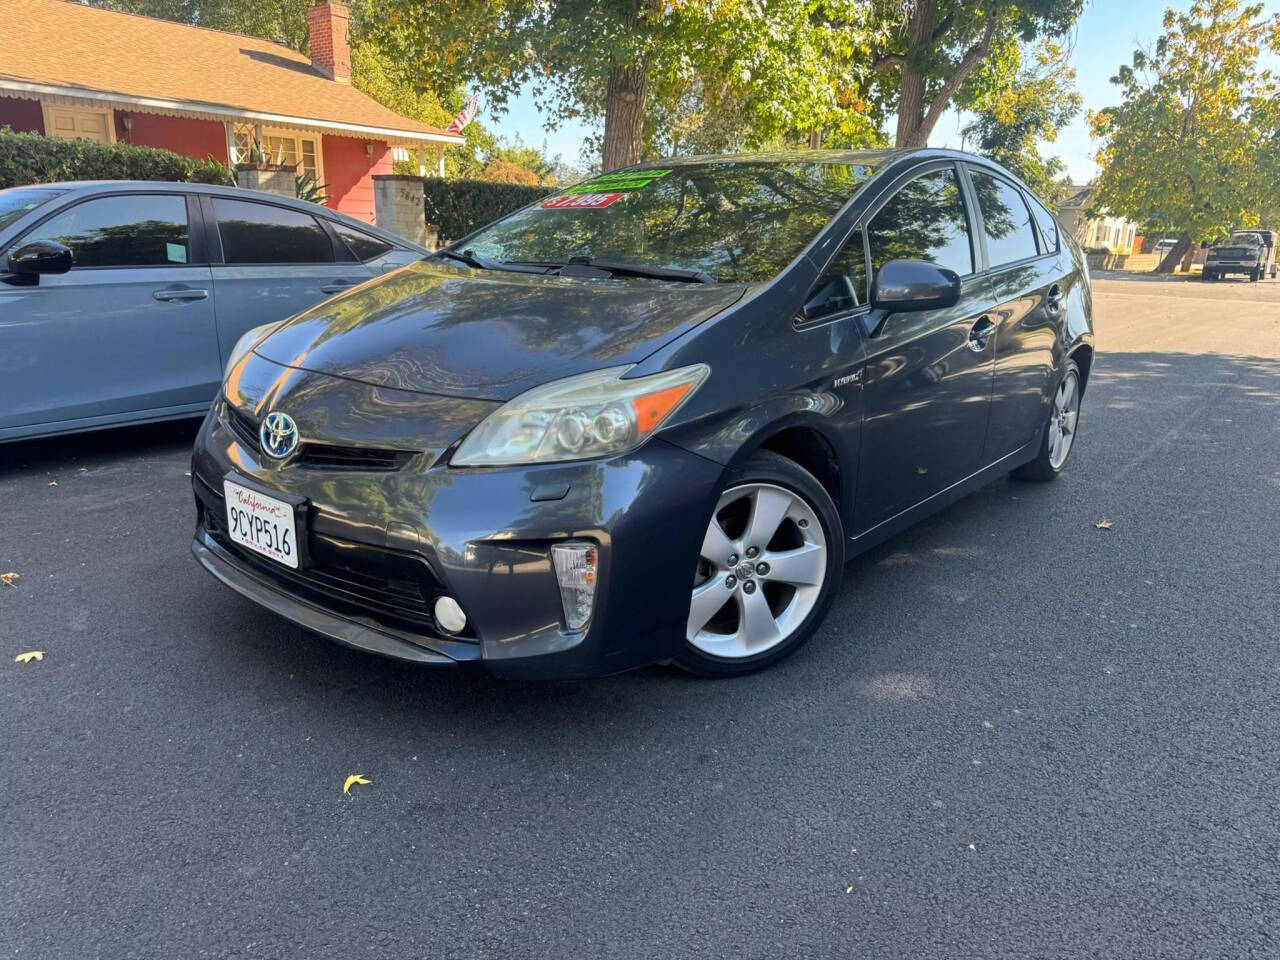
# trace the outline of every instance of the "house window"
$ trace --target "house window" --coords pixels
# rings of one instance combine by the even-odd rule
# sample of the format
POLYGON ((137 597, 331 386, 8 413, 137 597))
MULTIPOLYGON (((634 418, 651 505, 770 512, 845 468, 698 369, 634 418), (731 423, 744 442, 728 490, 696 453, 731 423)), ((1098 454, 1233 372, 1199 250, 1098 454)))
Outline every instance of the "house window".
MULTIPOLYGON (((299 175, 306 173, 312 174, 318 182, 323 182, 322 161, 319 137, 300 132, 263 128, 261 142, 264 162, 296 166, 299 175)), ((255 125, 238 123, 233 125, 233 134, 235 154, 234 162, 250 162, 255 133, 255 125)))

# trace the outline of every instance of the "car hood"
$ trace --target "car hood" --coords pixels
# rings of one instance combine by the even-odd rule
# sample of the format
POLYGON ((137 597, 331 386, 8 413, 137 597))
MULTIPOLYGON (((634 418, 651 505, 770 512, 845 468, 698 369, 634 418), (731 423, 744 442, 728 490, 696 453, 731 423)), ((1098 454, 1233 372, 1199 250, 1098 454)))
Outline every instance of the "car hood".
POLYGON ((388 388, 476 399, 505 400, 542 383, 603 367, 638 362, 656 349, 740 299, 744 286, 624 279, 588 280, 501 271, 480 272, 423 260, 325 302, 289 320, 254 348, 257 354, 278 364, 388 388))

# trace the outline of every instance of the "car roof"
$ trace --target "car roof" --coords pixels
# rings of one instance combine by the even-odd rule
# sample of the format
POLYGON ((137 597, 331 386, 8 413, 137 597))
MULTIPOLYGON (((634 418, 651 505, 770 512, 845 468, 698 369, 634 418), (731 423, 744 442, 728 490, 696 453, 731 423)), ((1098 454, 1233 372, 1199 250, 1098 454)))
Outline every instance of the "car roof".
POLYGON ((835 149, 745 152, 733 154, 681 156, 637 164, 623 169, 634 170, 674 167, 687 167, 730 162, 768 164, 805 163, 865 165, 877 168, 877 172, 901 161, 918 160, 949 159, 987 168, 1013 181, 1033 196, 1039 197, 1020 177, 997 162, 976 154, 952 149, 923 147, 925 148, 886 148, 851 150, 835 149))
POLYGON ((126 193, 160 191, 171 193, 195 193, 244 200, 259 200, 313 214, 319 213, 328 218, 402 246, 415 250, 426 250, 417 244, 389 231, 356 219, 326 206, 279 194, 223 185, 175 181, 109 180, 85 180, 29 184, 22 188, 57 190, 65 192, 58 200, 64 205, 69 199, 101 193, 126 193))

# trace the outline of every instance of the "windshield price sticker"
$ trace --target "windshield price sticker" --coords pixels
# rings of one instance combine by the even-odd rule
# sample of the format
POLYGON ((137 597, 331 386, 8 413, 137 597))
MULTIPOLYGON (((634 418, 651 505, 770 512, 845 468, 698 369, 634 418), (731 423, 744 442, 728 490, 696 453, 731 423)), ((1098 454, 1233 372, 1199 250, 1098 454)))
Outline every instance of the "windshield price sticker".
POLYGON ((624 196, 623 192, 611 192, 609 193, 589 193, 577 195, 563 195, 543 201, 540 205, 542 209, 597 209, 609 206, 624 196))
POLYGON ((604 174, 567 189, 564 194, 569 195, 617 191, 628 191, 640 189, 672 173, 672 169, 652 169, 604 174))

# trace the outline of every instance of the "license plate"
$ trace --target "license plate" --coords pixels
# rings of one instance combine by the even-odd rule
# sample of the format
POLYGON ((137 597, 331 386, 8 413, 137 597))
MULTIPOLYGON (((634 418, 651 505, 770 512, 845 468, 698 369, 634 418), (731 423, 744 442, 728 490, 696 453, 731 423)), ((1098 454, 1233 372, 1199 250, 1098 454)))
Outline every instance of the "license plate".
POLYGON ((294 569, 300 567, 294 509, 292 505, 224 479, 224 490, 227 512, 227 527, 230 538, 235 542, 294 569))

